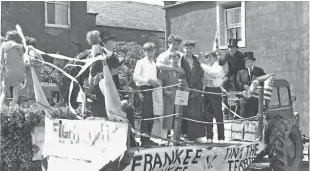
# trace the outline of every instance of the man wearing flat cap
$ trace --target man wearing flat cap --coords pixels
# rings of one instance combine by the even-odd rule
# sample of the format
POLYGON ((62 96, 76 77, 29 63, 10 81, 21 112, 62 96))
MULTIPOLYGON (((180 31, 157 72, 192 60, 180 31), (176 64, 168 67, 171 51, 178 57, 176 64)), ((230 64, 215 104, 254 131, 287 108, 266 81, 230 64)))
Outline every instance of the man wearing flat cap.
MULTIPOLYGON (((266 74, 262 68, 256 67, 254 65, 254 61, 257 59, 254 56, 253 52, 246 52, 244 53, 245 57, 244 60, 246 69, 240 70, 237 75, 237 85, 238 89, 244 91, 244 90, 248 90, 251 84, 256 78, 266 74)), ((240 108, 241 106, 240 115, 243 117, 252 117, 256 115, 258 111, 258 99, 252 97, 249 99, 247 99, 243 97, 241 97, 240 102, 240 108)))
MULTIPOLYGON (((236 91, 238 90, 236 86, 236 79, 238 71, 245 69, 244 58, 244 54, 238 50, 238 40, 236 39, 230 39, 228 43, 228 47, 229 53, 225 54, 224 58, 220 58, 219 60, 219 64, 222 66, 224 66, 227 62, 229 70, 225 77, 224 77, 222 86, 226 91, 233 90, 231 91, 236 91)), ((229 97, 225 96, 223 98, 223 102, 227 107, 228 105, 228 98, 229 97)), ((224 113, 226 116, 230 114, 229 113, 228 109, 225 108, 224 113)))

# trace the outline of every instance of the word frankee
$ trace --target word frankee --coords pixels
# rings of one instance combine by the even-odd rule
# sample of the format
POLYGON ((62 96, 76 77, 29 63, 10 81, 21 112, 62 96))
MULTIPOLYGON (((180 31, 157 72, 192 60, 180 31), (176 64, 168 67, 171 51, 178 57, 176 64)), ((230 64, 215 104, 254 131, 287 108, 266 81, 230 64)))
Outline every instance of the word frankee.
POLYGON ((138 170, 142 170, 142 169, 138 169, 138 167, 143 167, 143 170, 144 171, 154 171, 152 170, 161 171, 183 171, 188 170, 189 166, 189 165, 193 165, 197 164, 202 155, 202 149, 175 149, 177 150, 172 150, 170 154, 166 152, 160 153, 155 153, 149 154, 147 153, 143 155, 137 155, 133 158, 131 170, 133 171, 138 170))

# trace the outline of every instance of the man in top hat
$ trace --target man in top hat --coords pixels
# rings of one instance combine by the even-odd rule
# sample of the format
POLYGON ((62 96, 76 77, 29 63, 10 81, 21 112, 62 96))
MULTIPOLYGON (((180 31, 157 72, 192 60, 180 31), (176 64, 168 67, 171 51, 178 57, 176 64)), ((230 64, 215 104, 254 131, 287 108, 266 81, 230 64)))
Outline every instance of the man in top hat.
MULTIPOLYGON (((107 117, 106 111, 105 108, 105 98, 101 91, 99 87, 99 81, 102 77, 103 67, 103 63, 101 60, 97 61, 93 65, 90 70, 91 77, 95 80, 93 83, 92 94, 94 94, 96 98, 97 99, 94 99, 91 105, 91 111, 94 116, 99 117, 107 117)), ((107 56, 106 61, 106 62, 111 72, 114 83, 116 87, 116 89, 120 89, 120 84, 118 75, 119 69, 119 68, 121 64, 116 56, 114 55, 113 50, 114 49, 116 45, 115 41, 115 37, 110 35, 107 31, 104 32, 100 33, 100 35, 102 42, 101 42, 104 47, 101 51, 103 51, 99 53, 103 53, 107 56)))
MULTIPOLYGON (((101 44, 103 47, 103 53, 107 56, 107 60, 106 61, 109 68, 111 72, 114 83, 115 83, 116 89, 120 90, 120 85, 119 78, 118 74, 120 70, 121 63, 113 51, 116 47, 116 37, 111 35, 109 31, 105 31, 100 33, 101 40, 102 40, 101 44)), ((100 74, 103 70, 102 62, 101 61, 97 61, 93 67, 91 72, 92 76, 96 75, 99 71, 100 74)))
MULTIPOLYGON (((244 60, 246 69, 243 69, 238 72, 237 77, 237 85, 238 89, 244 91, 244 90, 248 90, 251 84, 256 78, 266 74, 262 68, 256 67, 254 65, 254 61, 256 60, 254 57, 253 52, 246 52, 244 53, 245 57, 244 60)), ((242 117, 251 117, 256 115, 258 111, 258 99, 251 97, 250 99, 246 99, 243 97, 241 97, 240 102, 240 106, 241 108, 240 113, 242 117)))
MULTIPOLYGON (((224 58, 220 58, 219 60, 219 64, 222 66, 224 66, 227 62, 229 70, 225 76, 223 80, 223 82, 222 87, 227 91, 231 90, 234 91, 238 90, 236 86, 236 79, 238 71, 245 69, 244 58, 244 54, 238 50, 238 40, 236 39, 230 39, 228 43, 228 47, 229 53, 225 54, 224 58)), ((228 108, 228 100, 227 96, 224 96, 223 98, 223 102, 228 108)), ((229 113, 228 109, 225 108, 224 113, 227 116, 229 113)))

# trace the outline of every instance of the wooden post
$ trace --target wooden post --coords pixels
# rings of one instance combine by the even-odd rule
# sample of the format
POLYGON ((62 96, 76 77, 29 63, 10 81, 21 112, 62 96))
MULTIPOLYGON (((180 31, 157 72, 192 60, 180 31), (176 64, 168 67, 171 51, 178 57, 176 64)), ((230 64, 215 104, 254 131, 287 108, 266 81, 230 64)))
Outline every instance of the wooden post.
MULTIPOLYGON (((180 114, 175 117, 174 128, 174 140, 176 141, 180 141, 181 130, 182 122, 182 118, 181 118, 183 114, 183 106, 181 105, 175 105, 175 109, 176 113, 178 113, 180 114)), ((184 80, 182 79, 177 80, 180 81, 177 83, 182 84, 177 87, 182 91, 183 89, 184 91, 183 83, 184 85, 184 80)), ((175 144, 178 145, 180 144, 175 144)))
POLYGON ((259 89, 259 93, 258 106, 258 110, 259 120, 258 127, 260 138, 261 139, 262 139, 263 133, 263 109, 264 93, 264 88, 260 86, 258 89, 259 89))

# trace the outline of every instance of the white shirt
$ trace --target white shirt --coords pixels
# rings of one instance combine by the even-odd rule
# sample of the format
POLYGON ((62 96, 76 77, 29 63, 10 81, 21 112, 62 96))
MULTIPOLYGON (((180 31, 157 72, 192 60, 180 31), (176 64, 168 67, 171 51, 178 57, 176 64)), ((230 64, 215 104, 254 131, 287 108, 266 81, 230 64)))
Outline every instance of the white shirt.
POLYGON ((251 77, 251 71, 253 71, 254 67, 250 67, 249 69, 248 67, 248 72, 251 77))
POLYGON ((205 81, 204 83, 204 87, 221 87, 223 80, 223 78, 225 75, 224 71, 222 66, 219 65, 218 61, 215 61, 211 66, 203 63, 201 63, 201 66, 204 71, 204 77, 205 81))
POLYGON ((133 80, 134 80, 137 86, 148 85, 148 80, 151 79, 157 80, 157 70, 156 65, 154 61, 155 60, 150 60, 146 57, 143 58, 137 61, 134 72, 133 76, 133 80))
MULTIPOLYGON (((174 52, 171 52, 169 49, 159 55, 156 60, 156 65, 159 66, 160 64, 169 65, 170 65, 169 56, 169 55, 174 52)), ((182 53, 178 51, 175 51, 180 54, 181 57, 182 55, 182 53)), ((179 60, 179 67, 181 66, 181 62, 180 61, 182 60, 179 60)))

